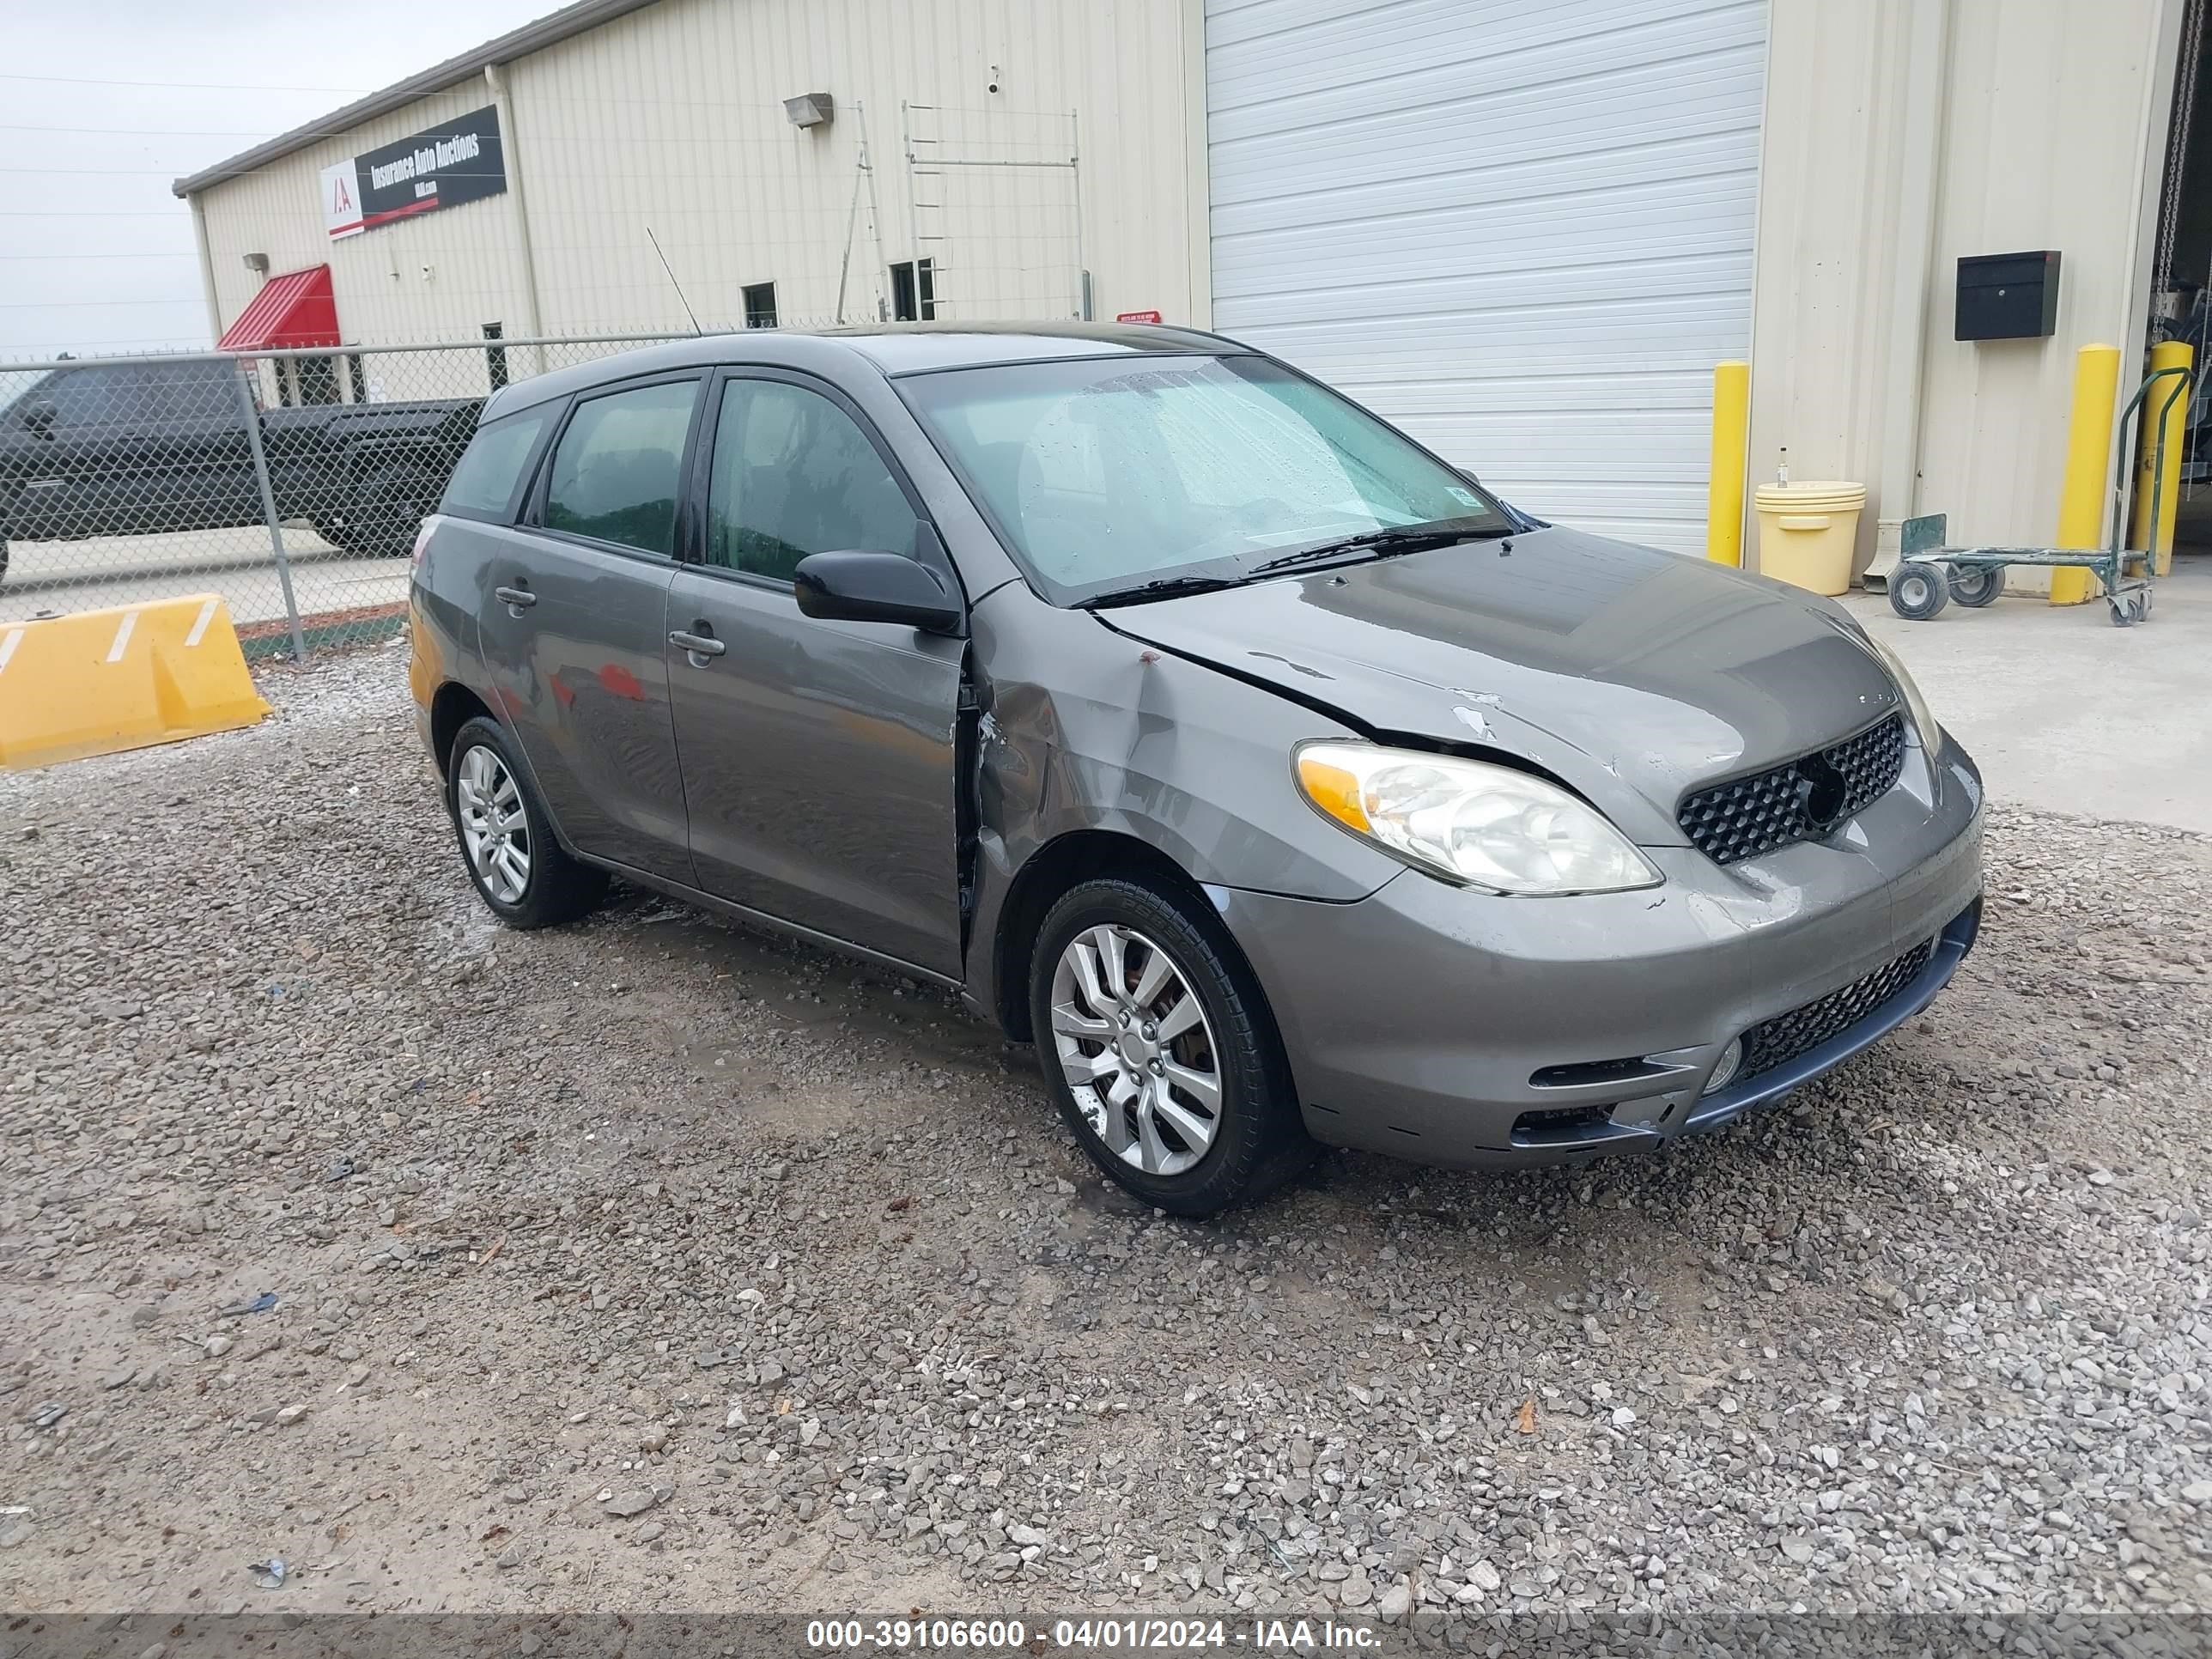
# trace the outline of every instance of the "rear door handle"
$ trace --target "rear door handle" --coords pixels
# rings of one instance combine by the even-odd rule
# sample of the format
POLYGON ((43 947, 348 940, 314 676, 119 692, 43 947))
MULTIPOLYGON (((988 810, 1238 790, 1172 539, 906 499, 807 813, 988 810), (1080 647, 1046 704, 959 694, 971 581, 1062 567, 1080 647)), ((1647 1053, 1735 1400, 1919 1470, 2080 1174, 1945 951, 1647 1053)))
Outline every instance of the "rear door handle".
POLYGON ((669 641, 686 651, 695 660, 694 665, 705 665, 696 659, 718 657, 726 653, 727 644, 714 637, 682 630, 670 632, 669 641))
POLYGON ((533 605, 538 602, 538 597, 526 587, 502 586, 495 589, 495 597, 517 611, 533 605))

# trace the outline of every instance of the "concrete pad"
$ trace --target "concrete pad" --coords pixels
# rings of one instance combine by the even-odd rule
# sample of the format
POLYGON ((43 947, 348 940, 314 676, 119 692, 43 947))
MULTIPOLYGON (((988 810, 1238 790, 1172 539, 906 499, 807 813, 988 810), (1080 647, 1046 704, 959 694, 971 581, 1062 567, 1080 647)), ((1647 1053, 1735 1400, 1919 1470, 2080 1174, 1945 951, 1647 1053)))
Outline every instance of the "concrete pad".
POLYGON ((2154 823, 2212 834, 2212 553, 2178 556, 2173 575, 2158 584, 2152 618, 2136 628, 2115 628, 2103 602, 2057 608, 2039 598, 2002 598, 1980 611, 1951 605, 1929 622, 1899 618, 1884 596, 1854 592, 1840 601, 1872 635, 1894 648, 1909 666, 1938 719, 1960 738, 1979 763, 1992 797, 2039 810, 2154 823))

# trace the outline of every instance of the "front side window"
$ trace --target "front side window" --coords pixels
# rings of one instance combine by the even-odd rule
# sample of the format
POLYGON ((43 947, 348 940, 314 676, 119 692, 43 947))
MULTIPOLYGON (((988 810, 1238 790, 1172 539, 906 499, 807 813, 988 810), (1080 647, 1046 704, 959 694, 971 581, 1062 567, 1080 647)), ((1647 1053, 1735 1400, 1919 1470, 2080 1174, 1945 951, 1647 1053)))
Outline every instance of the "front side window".
POLYGON ((450 478, 439 510, 443 513, 505 522, 510 518, 526 465, 553 412, 549 405, 495 420, 478 428, 450 478))
POLYGON ((672 556, 681 467, 698 383, 682 381, 638 387, 580 403, 554 452, 544 513, 544 527, 601 539, 665 556, 672 556))
POLYGON ((963 471, 1026 570, 1055 604, 1082 603, 1173 577, 1242 580, 1273 559, 1384 532, 1434 532, 1437 540, 1505 534, 1513 522, 1465 478, 1358 405, 1268 360, 1249 356, 1164 357, 1146 356, 987 367, 902 377, 895 383, 939 446, 963 471))
POLYGON ((800 560, 812 553, 837 550, 911 551, 915 539, 916 517, 884 459, 849 414, 820 393, 783 381, 738 379, 726 381, 715 433, 708 504, 707 562, 712 565, 788 581, 800 560))

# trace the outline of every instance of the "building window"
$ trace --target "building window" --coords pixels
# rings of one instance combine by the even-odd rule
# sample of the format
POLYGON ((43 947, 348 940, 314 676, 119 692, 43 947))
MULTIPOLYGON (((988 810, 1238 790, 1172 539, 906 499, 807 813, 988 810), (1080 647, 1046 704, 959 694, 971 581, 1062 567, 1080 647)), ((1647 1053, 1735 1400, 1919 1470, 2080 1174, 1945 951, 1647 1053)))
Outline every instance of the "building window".
MULTIPOLYGON (((508 386, 509 378, 506 349, 502 346, 487 346, 486 354, 487 373, 489 389, 495 392, 508 386)), ((488 341, 496 341, 503 338, 503 323, 491 322, 482 325, 483 337, 488 341)))
POLYGON ((750 329, 765 328, 771 329, 777 327, 777 312, 775 283, 770 282, 744 286, 742 289, 745 326, 750 329))
POLYGON ((892 312, 894 320, 933 320, 937 314, 933 259, 925 258, 891 265, 892 312))

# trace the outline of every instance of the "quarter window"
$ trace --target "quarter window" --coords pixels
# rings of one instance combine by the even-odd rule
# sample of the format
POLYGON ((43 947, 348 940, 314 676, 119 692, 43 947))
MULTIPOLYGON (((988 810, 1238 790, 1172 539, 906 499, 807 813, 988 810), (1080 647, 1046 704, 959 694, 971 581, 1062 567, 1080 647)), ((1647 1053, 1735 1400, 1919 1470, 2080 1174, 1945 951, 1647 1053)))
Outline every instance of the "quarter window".
POLYGON ((825 396, 783 381, 733 380, 726 383, 715 436, 709 489, 707 558, 709 564, 788 581, 801 558, 832 550, 911 552, 917 518, 884 459, 852 416, 825 396))
POLYGON ((510 514, 525 468, 550 416, 550 408, 526 411, 489 422, 477 429, 451 477, 440 507, 441 512, 506 521, 510 514))
POLYGON ((682 461, 698 383, 682 381, 641 387, 593 398, 579 405, 555 449, 544 513, 544 527, 609 541, 665 556, 672 556, 682 461))

